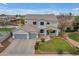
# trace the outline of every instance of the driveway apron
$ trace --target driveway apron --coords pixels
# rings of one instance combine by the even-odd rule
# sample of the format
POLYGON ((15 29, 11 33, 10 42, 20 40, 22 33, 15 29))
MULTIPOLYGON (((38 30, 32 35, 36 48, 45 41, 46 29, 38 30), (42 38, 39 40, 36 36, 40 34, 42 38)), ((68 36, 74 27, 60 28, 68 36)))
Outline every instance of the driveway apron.
POLYGON ((14 40, 12 43, 12 44, 9 45, 0 55, 34 55, 34 44, 36 40, 37 39, 25 39, 27 40, 23 39, 22 40, 20 39, 16 39, 18 40, 14 40))

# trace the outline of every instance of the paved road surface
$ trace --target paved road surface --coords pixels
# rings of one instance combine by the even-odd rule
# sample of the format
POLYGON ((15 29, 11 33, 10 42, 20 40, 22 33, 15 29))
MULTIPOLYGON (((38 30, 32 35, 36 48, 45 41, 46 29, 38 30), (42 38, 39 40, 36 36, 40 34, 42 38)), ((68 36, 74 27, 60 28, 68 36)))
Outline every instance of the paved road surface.
POLYGON ((35 39, 32 39, 28 40, 14 40, 11 45, 6 48, 0 55, 33 55, 34 53, 34 44, 36 40, 35 39))

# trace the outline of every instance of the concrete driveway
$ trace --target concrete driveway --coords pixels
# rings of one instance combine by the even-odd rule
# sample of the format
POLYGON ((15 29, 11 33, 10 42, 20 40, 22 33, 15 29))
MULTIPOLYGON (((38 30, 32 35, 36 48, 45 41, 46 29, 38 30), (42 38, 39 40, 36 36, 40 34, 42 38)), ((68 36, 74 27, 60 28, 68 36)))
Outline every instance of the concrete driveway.
POLYGON ((11 45, 6 48, 0 55, 34 55, 34 46, 36 39, 25 39, 27 40, 23 39, 22 40, 20 39, 16 39, 18 40, 14 40, 11 45))

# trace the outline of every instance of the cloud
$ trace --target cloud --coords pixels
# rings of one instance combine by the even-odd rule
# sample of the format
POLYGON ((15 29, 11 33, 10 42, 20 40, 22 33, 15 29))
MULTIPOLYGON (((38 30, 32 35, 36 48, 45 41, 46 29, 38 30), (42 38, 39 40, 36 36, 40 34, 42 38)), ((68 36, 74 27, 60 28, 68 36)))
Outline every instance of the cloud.
POLYGON ((7 3, 2 3, 3 5, 7 5, 7 3))
POLYGON ((69 11, 73 13, 72 14, 76 16, 77 15, 79 15, 79 11, 78 13, 79 9, 78 7, 76 8, 74 8, 69 11))
POLYGON ((62 12, 59 11, 53 10, 47 13, 52 14, 58 15, 62 12))
POLYGON ((0 9, 0 14, 5 14, 14 15, 19 14, 23 15, 28 14, 51 14, 54 13, 52 14, 58 15, 59 13, 58 9, 56 12, 56 10, 48 9, 42 9, 38 10, 34 9, 22 9, 16 8, 18 9, 10 9, 4 10, 0 9))
POLYGON ((79 11, 79 8, 74 8, 71 10, 75 11, 79 11))

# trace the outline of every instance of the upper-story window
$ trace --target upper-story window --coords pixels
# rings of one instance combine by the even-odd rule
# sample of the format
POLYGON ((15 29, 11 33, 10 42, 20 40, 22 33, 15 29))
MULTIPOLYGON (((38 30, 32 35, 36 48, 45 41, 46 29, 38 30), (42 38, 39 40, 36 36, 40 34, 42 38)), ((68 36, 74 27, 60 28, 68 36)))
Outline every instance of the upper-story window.
POLYGON ((40 22, 40 25, 44 25, 44 22, 40 22))
POLYGON ((48 25, 51 23, 47 22, 48 25))
POLYGON ((36 22, 33 22, 34 25, 36 25, 36 22))

